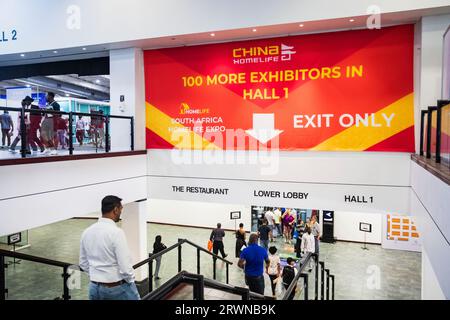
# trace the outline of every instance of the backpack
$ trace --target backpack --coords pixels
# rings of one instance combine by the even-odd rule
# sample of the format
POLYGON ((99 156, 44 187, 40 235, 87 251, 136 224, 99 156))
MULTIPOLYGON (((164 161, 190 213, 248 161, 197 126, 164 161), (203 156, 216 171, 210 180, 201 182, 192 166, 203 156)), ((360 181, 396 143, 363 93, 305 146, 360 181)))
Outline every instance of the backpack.
POLYGON ((295 276, 295 273, 294 268, 293 268, 289 266, 285 266, 283 269, 283 277, 282 275, 283 284, 290 285, 293 280, 295 276))

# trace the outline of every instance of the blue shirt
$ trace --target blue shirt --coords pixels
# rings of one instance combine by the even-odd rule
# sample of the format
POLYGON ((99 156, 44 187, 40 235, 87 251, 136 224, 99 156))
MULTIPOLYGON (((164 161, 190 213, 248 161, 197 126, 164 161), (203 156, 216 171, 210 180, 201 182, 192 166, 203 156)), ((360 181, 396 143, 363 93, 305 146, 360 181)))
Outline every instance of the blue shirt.
POLYGON ((241 252, 240 258, 246 260, 245 267, 245 274, 248 276, 255 277, 263 275, 264 269, 264 263, 268 258, 267 250, 261 247, 256 244, 251 244, 241 252))

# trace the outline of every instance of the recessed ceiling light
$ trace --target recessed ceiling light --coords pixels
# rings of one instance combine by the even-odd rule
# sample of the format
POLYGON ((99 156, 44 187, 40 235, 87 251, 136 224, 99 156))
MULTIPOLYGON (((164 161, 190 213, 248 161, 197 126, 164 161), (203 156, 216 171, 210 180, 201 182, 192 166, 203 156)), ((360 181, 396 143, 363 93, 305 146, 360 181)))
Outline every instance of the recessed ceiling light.
POLYGON ((304 24, 300 24, 299 27, 304 27, 304 24))
POLYGON ((32 86, 28 84, 25 86, 29 88, 32 86))
POLYGON ((353 19, 348 20, 351 22, 352 22, 356 21, 353 19))
POLYGON ((21 53, 23 54, 20 54, 21 57, 25 57, 25 54, 21 53))
POLYGON ((67 93, 64 95, 67 97, 71 96, 67 93))
POLYGON ((56 50, 54 50, 53 53, 55 53, 55 54, 59 52, 56 50))
POLYGON ((211 33, 210 36, 214 37, 215 35, 215 33, 211 33))
POLYGON ((254 28, 253 30, 252 28, 252 32, 256 32, 258 30, 254 28))
POLYGON ((95 81, 97 84, 101 82, 99 79, 96 79, 95 81))
POLYGON ((86 51, 86 48, 84 47, 81 49, 84 51, 86 51))

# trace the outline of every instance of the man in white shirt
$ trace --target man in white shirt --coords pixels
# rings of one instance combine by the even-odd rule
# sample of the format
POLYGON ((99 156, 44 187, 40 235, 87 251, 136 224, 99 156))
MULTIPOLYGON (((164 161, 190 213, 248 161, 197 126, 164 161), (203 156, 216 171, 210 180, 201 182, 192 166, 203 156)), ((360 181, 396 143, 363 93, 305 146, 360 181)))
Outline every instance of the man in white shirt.
POLYGON ((270 208, 265 214, 265 218, 267 219, 268 225, 271 231, 269 235, 270 237, 270 242, 273 242, 273 233, 275 225, 274 216, 274 214, 272 210, 270 208))
POLYGON ((277 231, 277 237, 280 236, 282 236, 283 233, 281 229, 281 216, 282 214, 279 208, 276 208, 274 211, 274 217, 275 227, 277 231))
MULTIPOLYGON (((315 253, 315 241, 314 237, 311 232, 311 228, 307 227, 305 232, 302 237, 301 250, 304 254, 311 253, 315 253)), ((312 269, 311 263, 312 259, 309 260, 309 266, 308 264, 309 270, 307 271, 311 271, 312 269)))
POLYGON ((89 300, 139 300, 140 298, 134 280, 134 271, 132 265, 131 257, 125 236, 123 230, 117 227, 115 223, 119 221, 122 209, 121 199, 115 196, 110 195, 102 199, 102 216, 99 220, 84 231, 81 238, 80 255, 80 265, 81 269, 89 274, 90 281, 89 288, 89 300))

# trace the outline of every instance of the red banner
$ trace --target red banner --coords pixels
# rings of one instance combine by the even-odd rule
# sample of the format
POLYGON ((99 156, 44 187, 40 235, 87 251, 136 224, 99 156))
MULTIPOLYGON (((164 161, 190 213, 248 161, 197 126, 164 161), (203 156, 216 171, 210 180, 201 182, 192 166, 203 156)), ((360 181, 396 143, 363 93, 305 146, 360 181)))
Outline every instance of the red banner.
POLYGON ((257 149, 261 145, 276 146, 283 150, 329 150, 414 152, 413 83, 413 25, 405 25, 377 30, 361 30, 307 35, 146 51, 144 55, 146 87, 147 137, 147 148, 222 149, 257 149))

